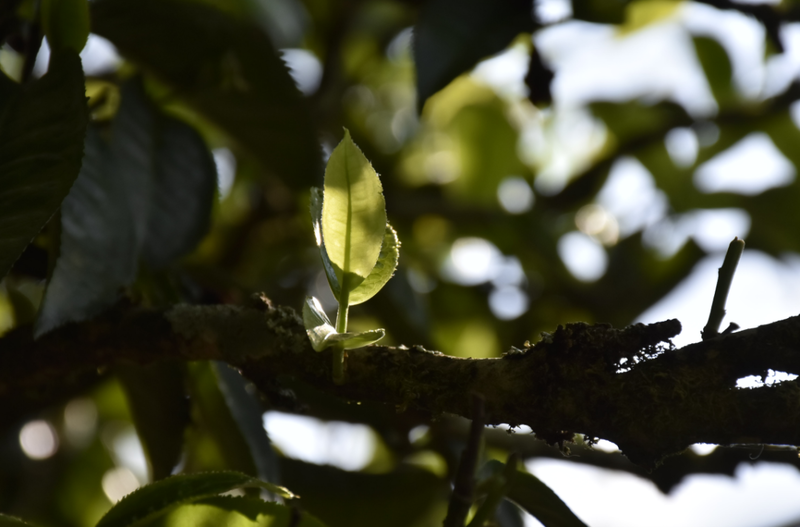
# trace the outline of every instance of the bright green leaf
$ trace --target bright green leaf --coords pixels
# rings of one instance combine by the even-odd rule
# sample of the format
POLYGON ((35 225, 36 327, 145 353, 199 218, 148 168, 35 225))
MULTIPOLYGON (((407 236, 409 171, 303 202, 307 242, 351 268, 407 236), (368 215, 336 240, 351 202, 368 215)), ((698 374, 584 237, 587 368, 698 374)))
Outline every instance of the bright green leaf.
POLYGON ((142 526, 184 527, 205 526, 248 527, 325 527, 322 523, 311 515, 277 503, 266 502, 255 498, 237 497, 215 497, 192 503, 184 504, 179 506, 153 521, 145 522, 142 526))
POLYGON ((340 301, 369 275, 378 260, 387 222, 384 198, 379 177, 364 155, 351 139, 349 132, 345 130, 344 140, 334 149, 326 168, 322 220, 322 231, 324 243, 338 282, 341 286, 340 301))
POLYGON ((89 5, 88 0, 42 0, 41 13, 43 29, 51 49, 56 50, 67 48, 79 53, 84 47, 87 41, 90 29, 89 12, 89 5))
POLYGON ((373 269, 367 278, 349 294, 349 305, 356 305, 362 303, 371 298, 384 286, 393 275, 398 265, 400 243, 396 231, 387 223, 379 257, 373 269))
POLYGON ((239 20, 213 7, 199 3, 171 0, 99 0, 92 3, 92 31, 111 41, 127 58, 175 89, 175 94, 217 125, 260 160, 268 171, 282 177, 285 183, 295 189, 306 189, 315 182, 321 170, 321 152, 308 108, 283 61, 278 55, 264 32, 251 20, 239 20))
POLYGON ((5 276, 24 249, 58 209, 78 175, 81 166, 88 115, 85 96, 83 74, 79 57, 71 50, 52 54, 48 73, 38 80, 20 87, 0 72, 0 277, 5 276))
POLYGON ((327 253, 322 235, 322 212, 324 197, 323 190, 317 187, 312 187, 311 192, 310 209, 316 242, 319 248, 324 269, 330 286, 335 298, 339 298, 341 290, 334 268, 327 253))
POLYGON ((96 527, 122 527, 158 517, 175 505, 213 496, 236 489, 246 487, 260 487, 287 498, 296 497, 285 488, 270 484, 238 472, 223 471, 217 472, 190 474, 173 476, 140 488, 119 501, 100 521, 96 527))
POLYGON ((433 0, 423 5, 414 33, 414 59, 417 71, 417 104, 420 111, 428 98, 446 86, 456 77, 469 70, 480 60, 503 50, 521 33, 532 31, 535 27, 532 12, 533 4, 531 0, 433 0))

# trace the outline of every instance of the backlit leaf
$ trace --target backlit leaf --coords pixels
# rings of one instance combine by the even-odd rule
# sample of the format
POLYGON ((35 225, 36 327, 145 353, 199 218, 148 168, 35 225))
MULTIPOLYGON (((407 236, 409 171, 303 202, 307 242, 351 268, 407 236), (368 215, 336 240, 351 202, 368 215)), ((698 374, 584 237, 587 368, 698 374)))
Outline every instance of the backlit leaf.
POLYGON ((312 187, 311 192, 310 209, 316 242, 319 248, 324 269, 330 286, 335 298, 339 297, 341 289, 334 269, 326 250, 322 234, 322 210, 324 198, 323 190, 317 187, 312 187))
POLYGON ((326 168, 322 222, 322 231, 324 243, 338 282, 341 286, 340 300, 362 282, 370 273, 378 260, 387 224, 385 202, 379 177, 364 155, 351 139, 349 132, 345 130, 344 140, 334 149, 326 168))
POLYGON ((304 326, 315 351, 320 351, 337 344, 344 349, 354 349, 366 346, 378 341, 385 336, 385 330, 379 329, 355 333, 350 332, 338 334, 316 298, 308 296, 303 306, 303 312, 304 326))
POLYGON ((384 238, 379 257, 373 269, 367 278, 349 294, 349 304, 354 305, 362 303, 371 298, 384 286, 393 275, 398 265, 400 243, 396 231, 387 223, 385 231, 384 238))

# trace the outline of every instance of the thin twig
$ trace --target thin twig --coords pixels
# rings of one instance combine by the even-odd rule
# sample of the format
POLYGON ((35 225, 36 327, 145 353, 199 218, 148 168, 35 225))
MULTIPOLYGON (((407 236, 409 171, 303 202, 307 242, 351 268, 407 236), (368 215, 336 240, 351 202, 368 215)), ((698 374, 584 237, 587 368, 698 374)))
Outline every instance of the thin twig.
POLYGON ((745 245, 744 241, 735 237, 730 244, 722 265, 719 269, 718 274, 718 280, 708 321, 701 333, 703 341, 719 335, 719 329, 722 321, 725 315, 725 306, 734 274, 745 245))
POLYGON ((454 486, 448 508, 448 512, 443 524, 444 527, 464 527, 466 519, 473 502, 475 485, 475 472, 481 448, 482 435, 485 421, 485 398, 481 395, 473 392, 473 401, 472 422, 466 447, 461 456, 455 477, 454 486))

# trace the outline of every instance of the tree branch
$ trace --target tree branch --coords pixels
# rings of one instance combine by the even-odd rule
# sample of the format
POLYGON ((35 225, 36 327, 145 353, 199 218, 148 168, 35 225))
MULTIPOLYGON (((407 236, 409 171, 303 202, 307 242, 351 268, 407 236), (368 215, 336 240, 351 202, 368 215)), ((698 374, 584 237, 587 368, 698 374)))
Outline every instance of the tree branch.
POLYGON ((471 392, 483 394, 487 424, 527 425, 551 444, 570 440, 577 433, 613 441, 632 462, 648 467, 696 442, 723 444, 800 444, 800 383, 794 381, 753 389, 735 389, 736 380, 747 375, 766 375, 768 369, 800 374, 800 316, 674 349, 664 343, 681 331, 678 320, 615 329, 607 325, 568 324, 532 347, 494 359, 457 359, 420 348, 372 346, 348 352, 346 383, 333 384, 329 355, 312 351, 300 319, 291 308, 273 307, 264 297, 252 306, 175 306, 165 311, 122 306, 94 320, 65 326, 34 342, 28 328, 18 328, 0 340, 0 397, 7 402, 0 406, 0 423, 21 419, 30 408, 56 400, 65 386, 90 380, 109 367, 122 363, 147 364, 163 360, 223 360, 238 368, 258 386, 269 387, 278 376, 291 375, 330 394, 354 401, 378 401, 398 408, 471 416, 471 392))

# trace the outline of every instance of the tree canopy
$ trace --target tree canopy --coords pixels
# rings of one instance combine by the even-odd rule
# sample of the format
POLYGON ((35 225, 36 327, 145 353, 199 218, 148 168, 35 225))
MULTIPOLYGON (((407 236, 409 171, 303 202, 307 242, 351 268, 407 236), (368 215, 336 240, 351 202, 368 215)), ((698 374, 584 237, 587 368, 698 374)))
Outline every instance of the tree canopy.
POLYGON ((669 492, 690 473, 730 473, 751 455, 797 466, 800 317, 753 328, 718 327, 725 305, 716 305, 717 320, 681 348, 673 343, 687 320, 636 323, 642 314, 667 296, 710 256, 720 260, 733 235, 746 239, 746 250, 785 260, 797 257, 800 148, 796 35, 800 11, 791 0, 769 5, 718 1, 349 0, 11 0, 0 4, 0 267, 0 525, 146 525, 213 522, 237 525, 336 526, 522 526, 523 509, 547 526, 584 525, 550 489, 522 468, 521 461, 551 456, 635 474, 669 492), (351 471, 292 458, 271 443, 262 423, 265 410, 366 425, 376 446, 365 466, 351 471), (777 373, 789 380, 743 390, 737 381, 777 373), (701 216, 724 224, 709 236, 698 235, 701 216), (721 445, 706 457, 685 449, 697 442, 721 445), (601 439, 620 447, 612 454, 592 447, 601 439), (114 60, 96 61, 101 49, 113 49, 114 60), (509 425, 515 434, 486 425, 509 425))

